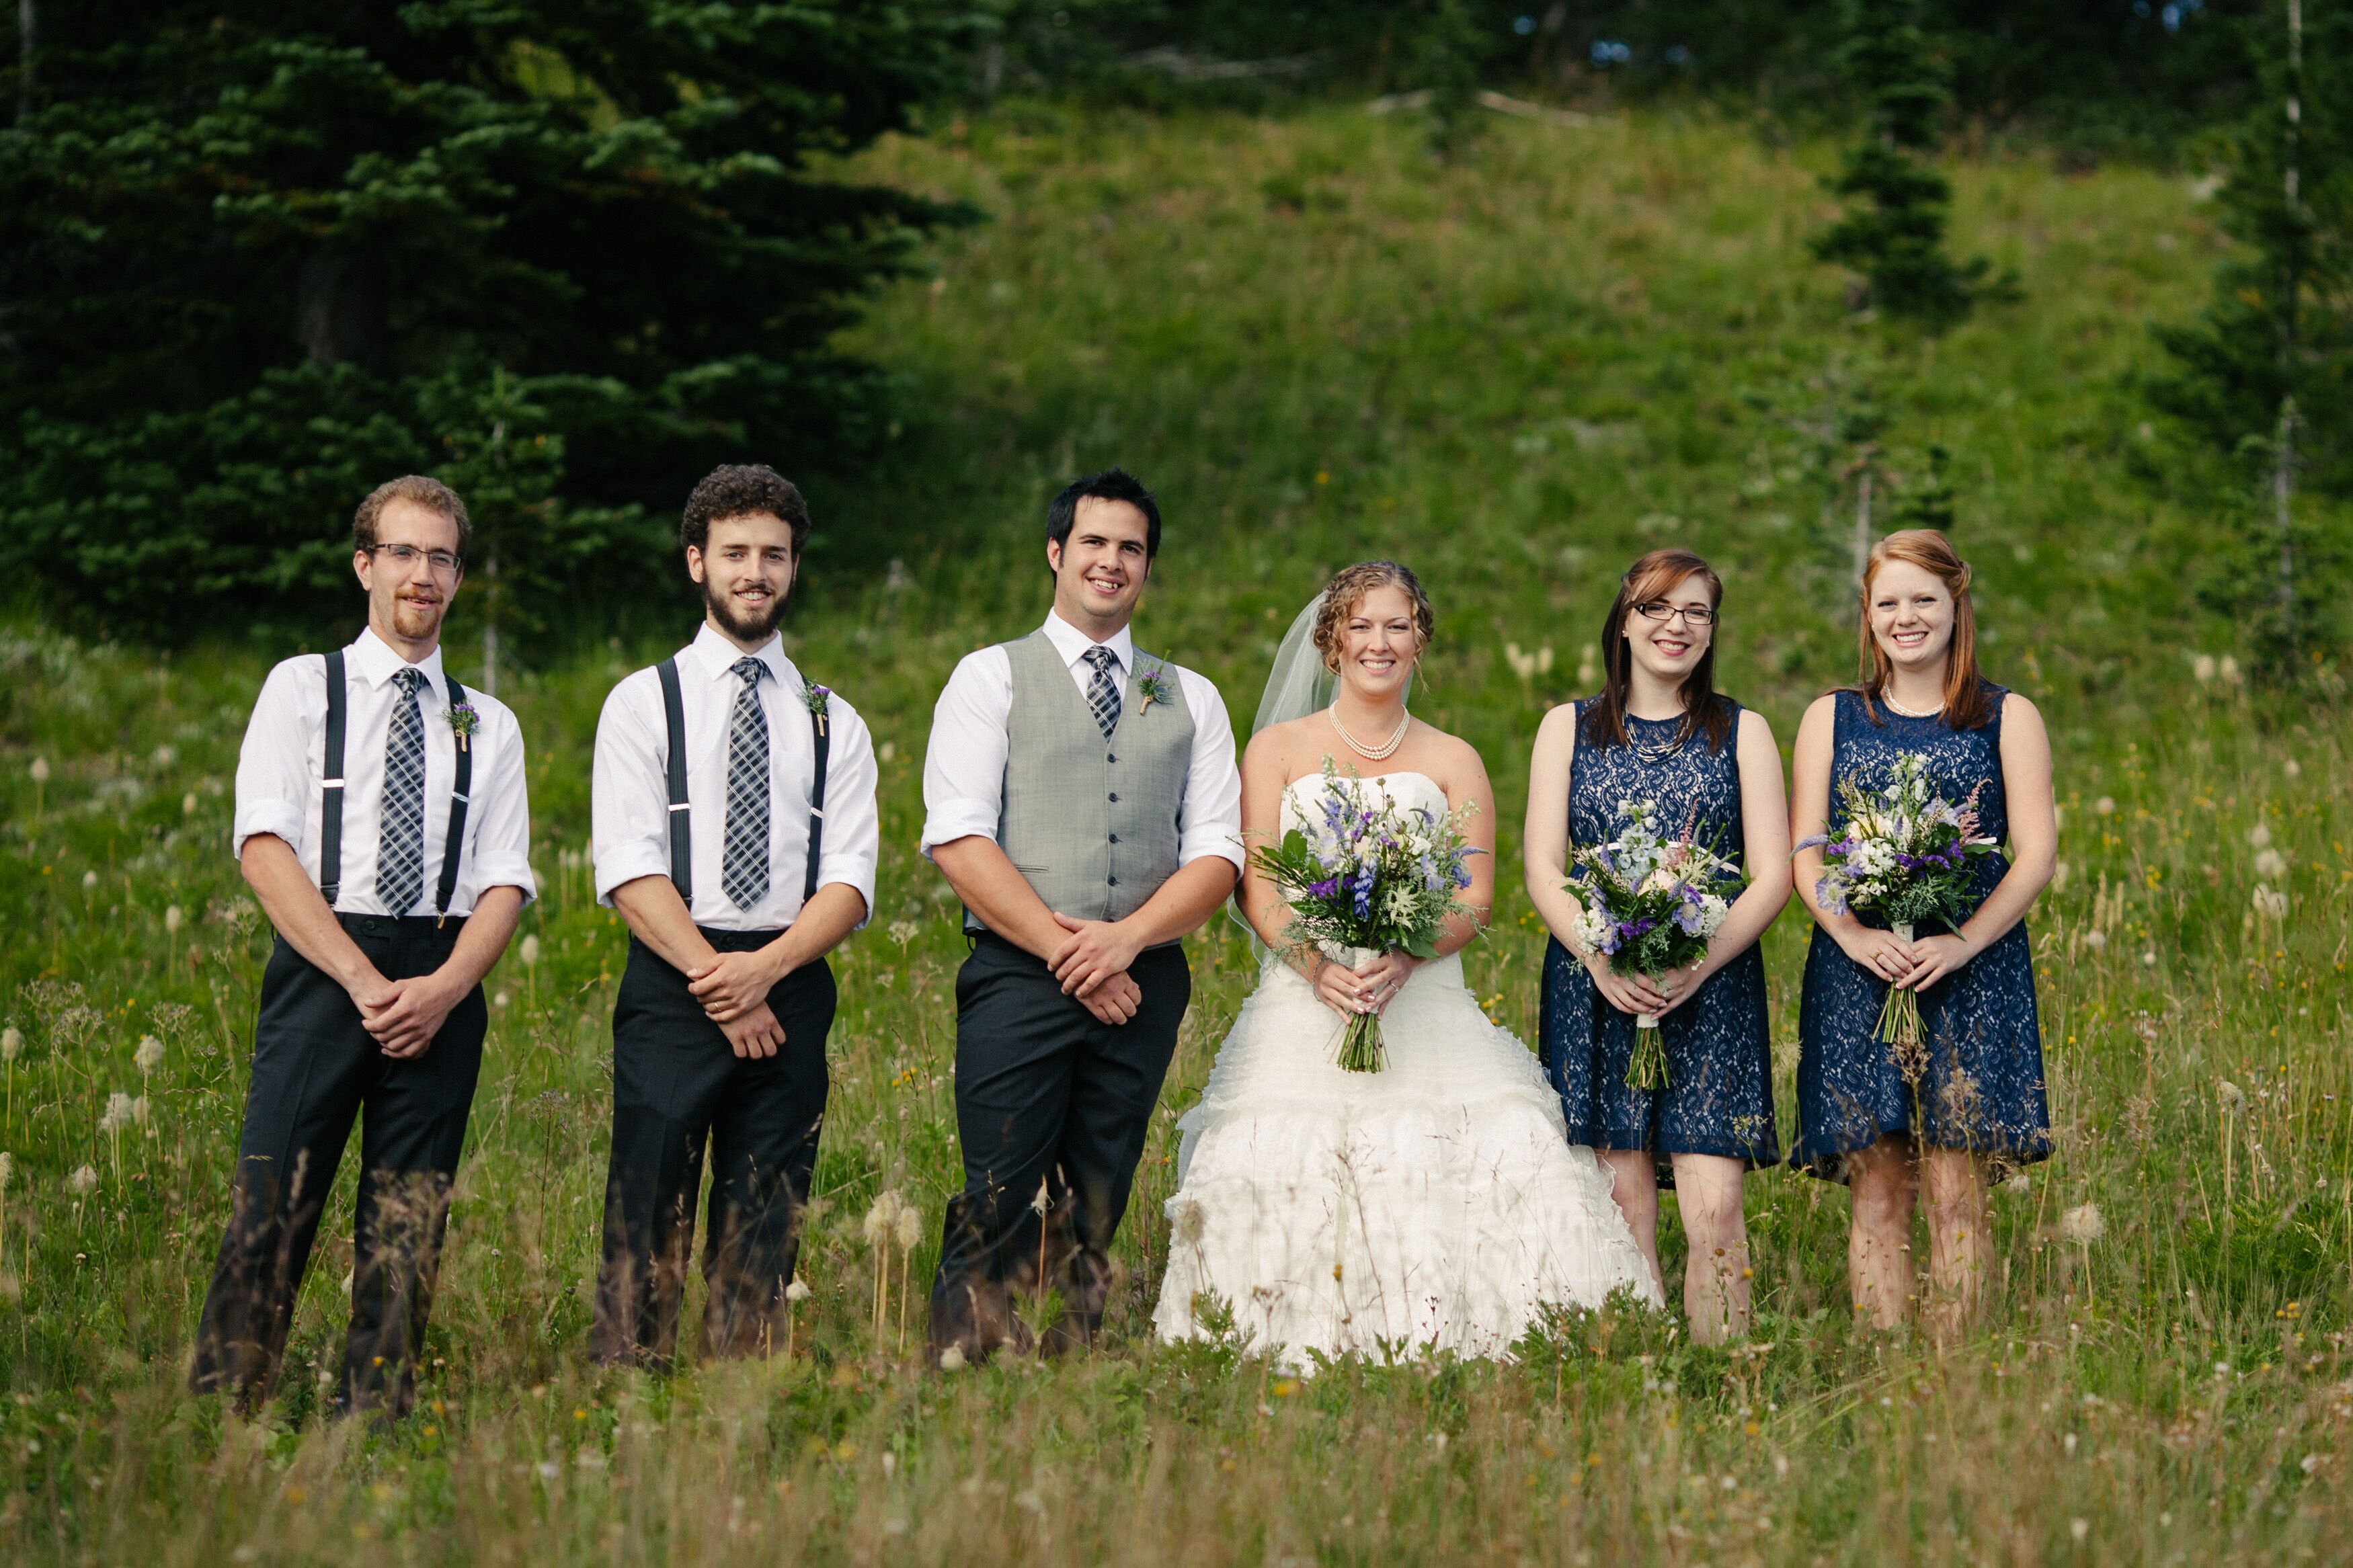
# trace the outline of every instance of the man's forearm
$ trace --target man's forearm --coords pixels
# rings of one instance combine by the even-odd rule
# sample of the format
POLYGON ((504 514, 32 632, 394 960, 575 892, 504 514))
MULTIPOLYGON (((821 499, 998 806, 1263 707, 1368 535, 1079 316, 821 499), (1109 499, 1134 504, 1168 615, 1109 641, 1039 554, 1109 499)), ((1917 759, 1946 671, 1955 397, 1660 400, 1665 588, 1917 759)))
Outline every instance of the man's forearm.
POLYGON ((1139 951, 1176 942, 1201 928, 1232 894, 1239 874, 1232 862, 1219 855, 1208 855, 1179 868, 1145 904, 1121 923, 1135 935, 1139 951))
POLYGON ((994 840, 976 834, 933 847, 932 858, 963 901, 992 933, 1050 963, 1068 937, 1052 912, 994 840))
POLYGON ((276 835, 262 833, 248 837, 239 855, 241 870, 274 929, 303 958, 349 990, 382 977, 346 931, 303 867, 291 846, 276 835))
POLYGON ((650 875, 628 881, 613 890, 611 900, 634 935, 673 968, 684 973, 711 963, 714 951, 701 932, 672 881, 666 876, 650 875))
POLYGON ((868 912, 864 898, 856 889, 839 882, 822 885, 787 928, 765 951, 778 980, 827 955, 847 939, 868 912))
POLYGON ((503 884, 486 890, 477 900, 450 954, 438 972, 456 994, 462 995, 479 984, 503 953, 517 926, 523 901, 521 889, 503 884))

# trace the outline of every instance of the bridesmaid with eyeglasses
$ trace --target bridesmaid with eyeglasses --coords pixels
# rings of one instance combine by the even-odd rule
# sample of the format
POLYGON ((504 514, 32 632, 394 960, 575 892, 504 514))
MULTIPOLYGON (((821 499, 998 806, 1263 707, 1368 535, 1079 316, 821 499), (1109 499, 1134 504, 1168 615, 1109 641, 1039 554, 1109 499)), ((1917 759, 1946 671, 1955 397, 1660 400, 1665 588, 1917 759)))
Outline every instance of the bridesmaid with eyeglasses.
POLYGON ((1750 1321, 1751 1273, 1742 1204, 1745 1172, 1778 1163, 1764 967, 1757 942, 1787 903, 1791 879, 1781 757, 1766 720, 1714 691, 1713 664, 1723 583, 1702 557, 1673 548, 1647 553, 1626 573, 1603 626, 1606 685, 1599 696, 1549 711, 1535 742, 1525 837, 1527 893, 1550 931, 1544 970, 1540 1058, 1562 1102, 1571 1142, 1591 1146, 1612 1177, 1614 1195, 1655 1278, 1660 1276, 1657 1233, 1660 1186, 1673 1187, 1689 1247, 1683 1297, 1694 1340, 1710 1343, 1745 1332, 1750 1321), (1654 980, 1611 973, 1607 958, 1577 947, 1578 902, 1565 889, 1571 852, 1616 838, 1620 801, 1654 799, 1661 827, 1745 861, 1751 879, 1698 963, 1654 980), (1657 1016, 1668 1067, 1664 1086, 1641 1089, 1626 1084, 1639 1015, 1657 1016))
POLYGON ((1819 699, 1802 719, 1795 754, 1793 833, 1798 888, 1816 922, 1802 984, 1795 1166, 1852 1186, 1849 1279, 1856 1312, 1878 1329, 1902 1324, 1915 1289, 1909 1244, 1917 1201, 1926 1205, 1930 1329, 1949 1340, 1974 1316, 1992 1259, 1986 1194, 1992 1168, 2045 1159, 2051 1146, 2032 959, 2023 918, 2053 873, 2057 835, 2048 734, 2033 703, 1980 677, 1968 567, 1940 532, 1911 529, 1888 535, 1871 551, 1861 589, 1861 683, 1819 699), (1903 756, 1923 758, 1931 791, 1957 805, 1975 792, 1980 831, 2010 849, 1966 862, 1972 882, 1957 931, 1920 930, 1905 942, 1876 914, 1833 912, 1821 903, 1822 839, 1845 832, 1841 781, 1876 795, 1903 756), (1891 986, 1914 990, 1926 1029, 1927 1060, 1910 1082, 1877 1027, 1891 986))

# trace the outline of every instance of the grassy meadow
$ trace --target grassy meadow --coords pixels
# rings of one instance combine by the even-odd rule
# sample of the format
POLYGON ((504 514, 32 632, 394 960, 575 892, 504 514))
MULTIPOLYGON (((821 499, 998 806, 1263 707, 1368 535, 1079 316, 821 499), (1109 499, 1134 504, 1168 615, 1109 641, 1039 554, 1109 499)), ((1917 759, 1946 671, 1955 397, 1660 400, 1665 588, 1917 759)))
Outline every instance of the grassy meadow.
MULTIPOLYGON (((586 870, 589 741, 604 692, 691 629, 682 577, 669 635, 575 640, 501 677, 529 735, 542 894, 501 967, 417 1413, 388 1432, 319 1416, 343 1319, 352 1161, 314 1258, 279 1403, 250 1425, 182 1393, 185 1352, 224 1215, 266 930, 226 853, 237 743, 273 647, 75 642, 33 616, 0 627, 0 1559, 28 1564, 911 1562, 1936 1563, 2334 1559, 2353 1522, 2353 1087, 2347 976, 2353 772, 2343 710, 2251 690, 2182 584, 2207 520, 2158 481, 2166 448, 2129 390, 2154 356, 2145 325, 2194 310, 2221 242, 2189 176, 2119 166, 2072 176, 2029 154, 1955 165, 1957 247, 2017 268, 2027 294, 1926 346, 1847 311, 1841 278, 1807 257, 1834 150, 1666 111, 1570 127, 1504 121, 1452 163, 1431 162, 1419 125, 1350 110, 1148 119, 1032 105, 880 148, 858 170, 987 210, 881 300, 851 344, 897 375, 902 422, 875 465, 810 480, 819 524, 792 651, 868 715, 882 750, 884 853, 875 920, 842 952, 832 1094, 792 1358, 647 1379, 584 1362, 607 1131, 609 1011, 625 939, 586 870), (1416 710, 1478 744, 1498 787, 1505 894, 1470 969, 1492 1015, 1532 1039, 1542 938, 1516 886, 1526 750, 1542 710, 1590 688, 1593 632, 1626 560, 1671 541, 1708 553, 1729 582, 1718 679, 1790 741, 1805 701, 1853 670, 1851 448, 1821 426, 1866 405, 1883 414, 1879 500, 1918 491, 1930 442, 1950 450, 1959 543, 1976 563, 1988 672, 2042 705, 2058 754, 2063 878, 2033 914, 2057 1155, 1997 1191, 1999 1276, 1980 1330, 1952 1352, 1857 1331, 1843 1300, 1844 1191, 1780 1171, 1748 1183, 1758 1320, 1747 1342, 1706 1350, 1657 1315, 1565 1317, 1510 1364, 1345 1365, 1300 1383, 1222 1347, 1151 1343, 1176 1131, 1254 973, 1227 921, 1189 942, 1197 993, 1126 1227, 1110 1349, 1086 1361, 927 1372, 916 1351, 941 1204, 958 1178, 951 1100, 955 906, 914 848, 930 703, 957 657, 1042 615, 1041 503, 1071 472, 1121 460, 1160 489, 1169 526, 1139 640, 1212 676, 1247 724, 1276 636, 1332 566, 1377 552, 1409 561, 1436 597, 1440 636, 1416 710), (860 1222, 886 1188, 923 1209, 924 1242, 877 1257, 860 1222)), ((1767 937, 1785 1146, 1804 921, 1796 905, 1767 937)), ((459 603, 451 658, 471 678, 480 626, 459 603)), ((1683 1251, 1667 1205, 1671 1299, 1683 1251)))

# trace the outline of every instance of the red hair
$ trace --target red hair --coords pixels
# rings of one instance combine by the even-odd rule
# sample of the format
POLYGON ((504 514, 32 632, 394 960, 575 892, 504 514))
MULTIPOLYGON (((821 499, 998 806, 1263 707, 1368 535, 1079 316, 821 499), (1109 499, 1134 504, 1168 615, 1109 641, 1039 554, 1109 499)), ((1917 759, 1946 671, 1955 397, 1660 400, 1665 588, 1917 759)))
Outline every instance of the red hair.
POLYGON ((1977 663, 1975 616, 1969 591, 1972 572, 1943 533, 1925 528, 1894 531, 1879 540, 1870 552, 1861 584, 1860 692, 1866 715, 1874 724, 1882 722, 1873 704, 1894 676, 1893 665, 1873 631, 1870 609, 1873 583, 1881 569, 1891 561, 1913 564, 1940 580, 1954 601, 1954 625, 1947 653, 1941 716, 1952 730, 1979 729, 1990 721, 1995 713, 1977 663))

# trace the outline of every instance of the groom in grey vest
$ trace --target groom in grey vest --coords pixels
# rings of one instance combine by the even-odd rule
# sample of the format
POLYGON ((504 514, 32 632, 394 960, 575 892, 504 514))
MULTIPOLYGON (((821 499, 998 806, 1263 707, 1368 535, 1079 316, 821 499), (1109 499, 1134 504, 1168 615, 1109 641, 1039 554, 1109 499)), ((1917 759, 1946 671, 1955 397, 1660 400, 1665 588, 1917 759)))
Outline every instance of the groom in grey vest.
POLYGON ((1049 506, 1046 557, 1055 583, 1054 605, 1039 631, 962 659, 937 703, 926 762, 923 847, 962 899, 972 952, 957 977, 956 1104, 966 1184, 950 1203, 931 1314, 931 1344, 976 1360, 1007 1342, 1027 1350, 1029 1333, 1011 1310, 1012 1294, 1059 1290, 1063 1303, 1045 1348, 1056 1351, 1092 1343, 1113 1279, 1109 1256, 1191 990, 1180 939, 1201 926, 1232 892, 1242 865, 1234 740, 1222 698, 1206 679, 1135 649, 1128 626, 1159 548, 1162 521, 1153 496, 1116 468, 1071 484, 1049 506))

